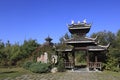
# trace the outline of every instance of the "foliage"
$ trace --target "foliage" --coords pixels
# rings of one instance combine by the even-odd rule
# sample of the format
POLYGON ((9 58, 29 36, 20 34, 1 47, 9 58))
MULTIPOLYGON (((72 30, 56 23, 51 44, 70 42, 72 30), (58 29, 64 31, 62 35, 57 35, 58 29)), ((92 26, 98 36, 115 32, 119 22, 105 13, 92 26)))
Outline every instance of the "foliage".
POLYGON ((64 60, 64 59, 60 57, 58 60, 59 60, 58 63, 57 68, 59 72, 64 72, 65 71, 64 60))
POLYGON ((65 39, 70 39, 72 37, 67 33, 59 39, 60 41, 60 43, 64 43, 65 39))
MULTIPOLYGON (((4 41, 0 40, 0 66, 8 66, 6 67, 13 66, 19 66, 24 63, 25 59, 27 62, 29 59, 33 60, 33 59, 35 60, 39 53, 39 56, 45 52, 48 52, 49 54, 49 60, 51 57, 50 55, 55 53, 55 49, 63 49, 63 50, 67 48, 71 48, 71 46, 66 46, 68 45, 64 44, 65 39, 69 39, 73 37, 78 37, 75 35, 70 35, 66 33, 63 37, 60 38, 60 43, 57 43, 57 47, 56 48, 45 46, 41 48, 39 52, 35 54, 36 53, 33 53, 36 49, 39 45, 40 46, 36 41, 36 40, 31 39, 29 40, 25 40, 23 44, 21 44, 21 45, 17 43, 13 44, 11 44, 9 40, 6 42, 2 42, 4 41)), ((104 63, 105 65, 107 70, 118 71, 119 71, 120 67, 119 68, 120 62, 120 31, 119 29, 117 33, 113 33, 109 31, 102 31, 91 34, 91 36, 89 37, 96 38, 94 37, 98 36, 97 40, 95 41, 98 42, 98 45, 106 45, 110 42, 111 44, 109 50, 106 55, 103 53, 102 52, 99 56, 100 58, 104 63), (104 56, 104 60, 103 58, 104 56)), ((80 55, 76 55, 77 61, 84 61, 84 59, 85 55, 81 54, 80 55)), ((60 69, 64 68, 62 62, 63 64, 63 60, 61 58, 58 64, 58 68, 60 69), (63 68, 60 68, 61 67, 63 68)), ((93 53, 90 53, 90 57, 92 58, 93 53)), ((26 62, 26 66, 30 65, 29 64, 29 63, 27 64, 26 62)), ((62 71, 61 69, 60 71, 62 71)))
MULTIPOLYGON (((109 50, 108 48, 109 52, 107 52, 106 56, 107 54, 107 57, 105 61, 104 59, 105 64, 104 62, 105 66, 105 69, 109 70, 114 71, 120 71, 119 68, 120 70, 120 67, 116 67, 119 65, 120 65, 119 61, 120 63, 120 30, 117 30, 119 31, 115 34, 109 31, 103 31, 95 33, 94 33, 90 36, 93 37, 98 36, 99 44, 105 45, 109 43, 111 43, 109 50)), ((101 60, 103 57, 104 56, 101 56, 101 60)))
POLYGON ((45 73, 50 71, 50 65, 45 63, 36 62, 36 63, 31 64, 29 68, 30 70, 31 71, 35 73, 45 73))
POLYGON ((31 65, 32 64, 34 63, 32 61, 28 61, 23 64, 23 68, 27 69, 28 71, 31 65))
POLYGON ((23 64, 23 68, 24 68, 31 71, 35 73, 45 73, 50 71, 51 67, 51 65, 46 63, 36 62, 28 61, 23 64))
POLYGON ((33 55, 34 54, 30 54, 38 47, 38 42, 37 44, 36 40, 33 40, 31 39, 27 41, 25 40, 23 45, 21 47, 22 52, 21 57, 22 55, 25 59, 26 58, 33 55))
POLYGON ((11 44, 10 41, 7 41, 7 43, 5 43, 0 40, 0 65, 3 66, 14 66, 18 65, 18 66, 22 64, 24 60, 22 59, 25 59, 33 55, 31 54, 38 46, 38 42, 37 44, 36 40, 34 40, 31 39, 27 41, 26 39, 22 45, 17 44, 19 43, 11 44))
POLYGON ((81 51, 78 51, 75 56, 76 58, 77 63, 84 63, 86 59, 86 55, 85 52, 81 51))
POLYGON ((99 31, 101 32, 94 33, 90 36, 93 37, 93 38, 97 36, 99 37, 97 39, 100 45, 105 45, 109 43, 110 41, 111 44, 115 42, 114 41, 116 38, 115 34, 109 31, 99 31))
MULTIPOLYGON (((31 74, 33 73, 29 71, 22 68, 16 67, 18 68, 14 67, 16 68, 0 68, 0 80, 5 80, 7 78, 8 79, 9 77, 9 80, 13 80, 11 79, 15 80, 16 77, 19 77, 26 74, 31 74)), ((20 80, 22 79, 17 79, 20 80)))
POLYGON ((108 70, 117 72, 120 71, 120 68, 118 66, 118 59, 117 59, 113 57, 109 57, 108 62, 107 60, 106 67, 104 67, 108 70))

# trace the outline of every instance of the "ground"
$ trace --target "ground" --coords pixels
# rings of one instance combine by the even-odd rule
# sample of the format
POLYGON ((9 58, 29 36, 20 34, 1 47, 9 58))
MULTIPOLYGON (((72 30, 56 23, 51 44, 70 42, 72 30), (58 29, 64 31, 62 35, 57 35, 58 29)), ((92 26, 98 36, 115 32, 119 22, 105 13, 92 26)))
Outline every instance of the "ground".
POLYGON ((0 68, 0 80, 120 80, 120 71, 119 73, 117 72, 104 71, 102 72, 64 72, 52 73, 40 74, 36 74, 28 71, 21 68, 11 68, 13 69, 7 68, 9 69, 0 68))

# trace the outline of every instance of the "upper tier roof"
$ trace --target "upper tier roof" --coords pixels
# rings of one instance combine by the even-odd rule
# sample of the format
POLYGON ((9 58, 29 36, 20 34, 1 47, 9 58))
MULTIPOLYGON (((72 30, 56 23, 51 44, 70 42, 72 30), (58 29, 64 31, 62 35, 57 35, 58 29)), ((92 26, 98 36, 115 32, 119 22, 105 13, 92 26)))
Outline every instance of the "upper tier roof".
POLYGON ((48 36, 49 37, 45 38, 45 40, 51 42, 52 40, 53 39, 48 36))
POLYGON ((84 47, 92 45, 97 45, 96 38, 97 40, 97 37, 95 38, 81 37, 79 38, 77 38, 65 39, 65 43, 69 45, 71 45, 75 47, 80 47, 84 46, 84 47))
POLYGON ((66 38, 65 43, 90 43, 93 42, 91 43, 95 42, 95 41, 97 38, 98 37, 94 38, 82 37, 78 38, 75 38, 67 39, 66 38))
POLYGON ((91 24, 85 23, 81 22, 83 23, 78 23, 74 24, 76 23, 68 25, 69 29, 69 32, 72 34, 84 34, 88 33, 91 27, 91 24))

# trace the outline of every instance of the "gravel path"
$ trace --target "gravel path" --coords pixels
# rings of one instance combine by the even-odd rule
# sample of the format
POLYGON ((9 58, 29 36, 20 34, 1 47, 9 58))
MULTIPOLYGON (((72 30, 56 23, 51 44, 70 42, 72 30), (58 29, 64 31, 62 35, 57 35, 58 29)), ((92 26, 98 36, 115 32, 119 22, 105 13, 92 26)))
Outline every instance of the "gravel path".
POLYGON ((62 73, 58 73, 52 74, 54 73, 42 74, 28 74, 17 77, 14 79, 7 78, 3 80, 120 80, 120 76, 115 76, 111 74, 111 76, 109 73, 109 75, 102 72, 64 72, 62 73))

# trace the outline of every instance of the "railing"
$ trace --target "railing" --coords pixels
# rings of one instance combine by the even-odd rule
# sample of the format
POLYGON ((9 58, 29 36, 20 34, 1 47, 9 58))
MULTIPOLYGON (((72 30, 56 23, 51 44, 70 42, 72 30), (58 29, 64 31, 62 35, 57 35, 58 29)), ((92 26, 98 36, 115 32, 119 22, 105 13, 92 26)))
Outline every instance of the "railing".
POLYGON ((100 62, 89 62, 88 65, 89 68, 93 68, 96 69, 97 68, 101 70, 102 65, 101 67, 102 63, 100 62))
POLYGON ((73 68, 73 62, 64 62, 65 68, 73 68))
MULTIPOLYGON (((101 71, 102 63, 100 62, 89 62, 88 65, 89 68, 96 69, 100 69, 101 71)), ((64 62, 65 69, 66 68, 73 68, 74 67, 74 63, 72 62, 64 62)))

